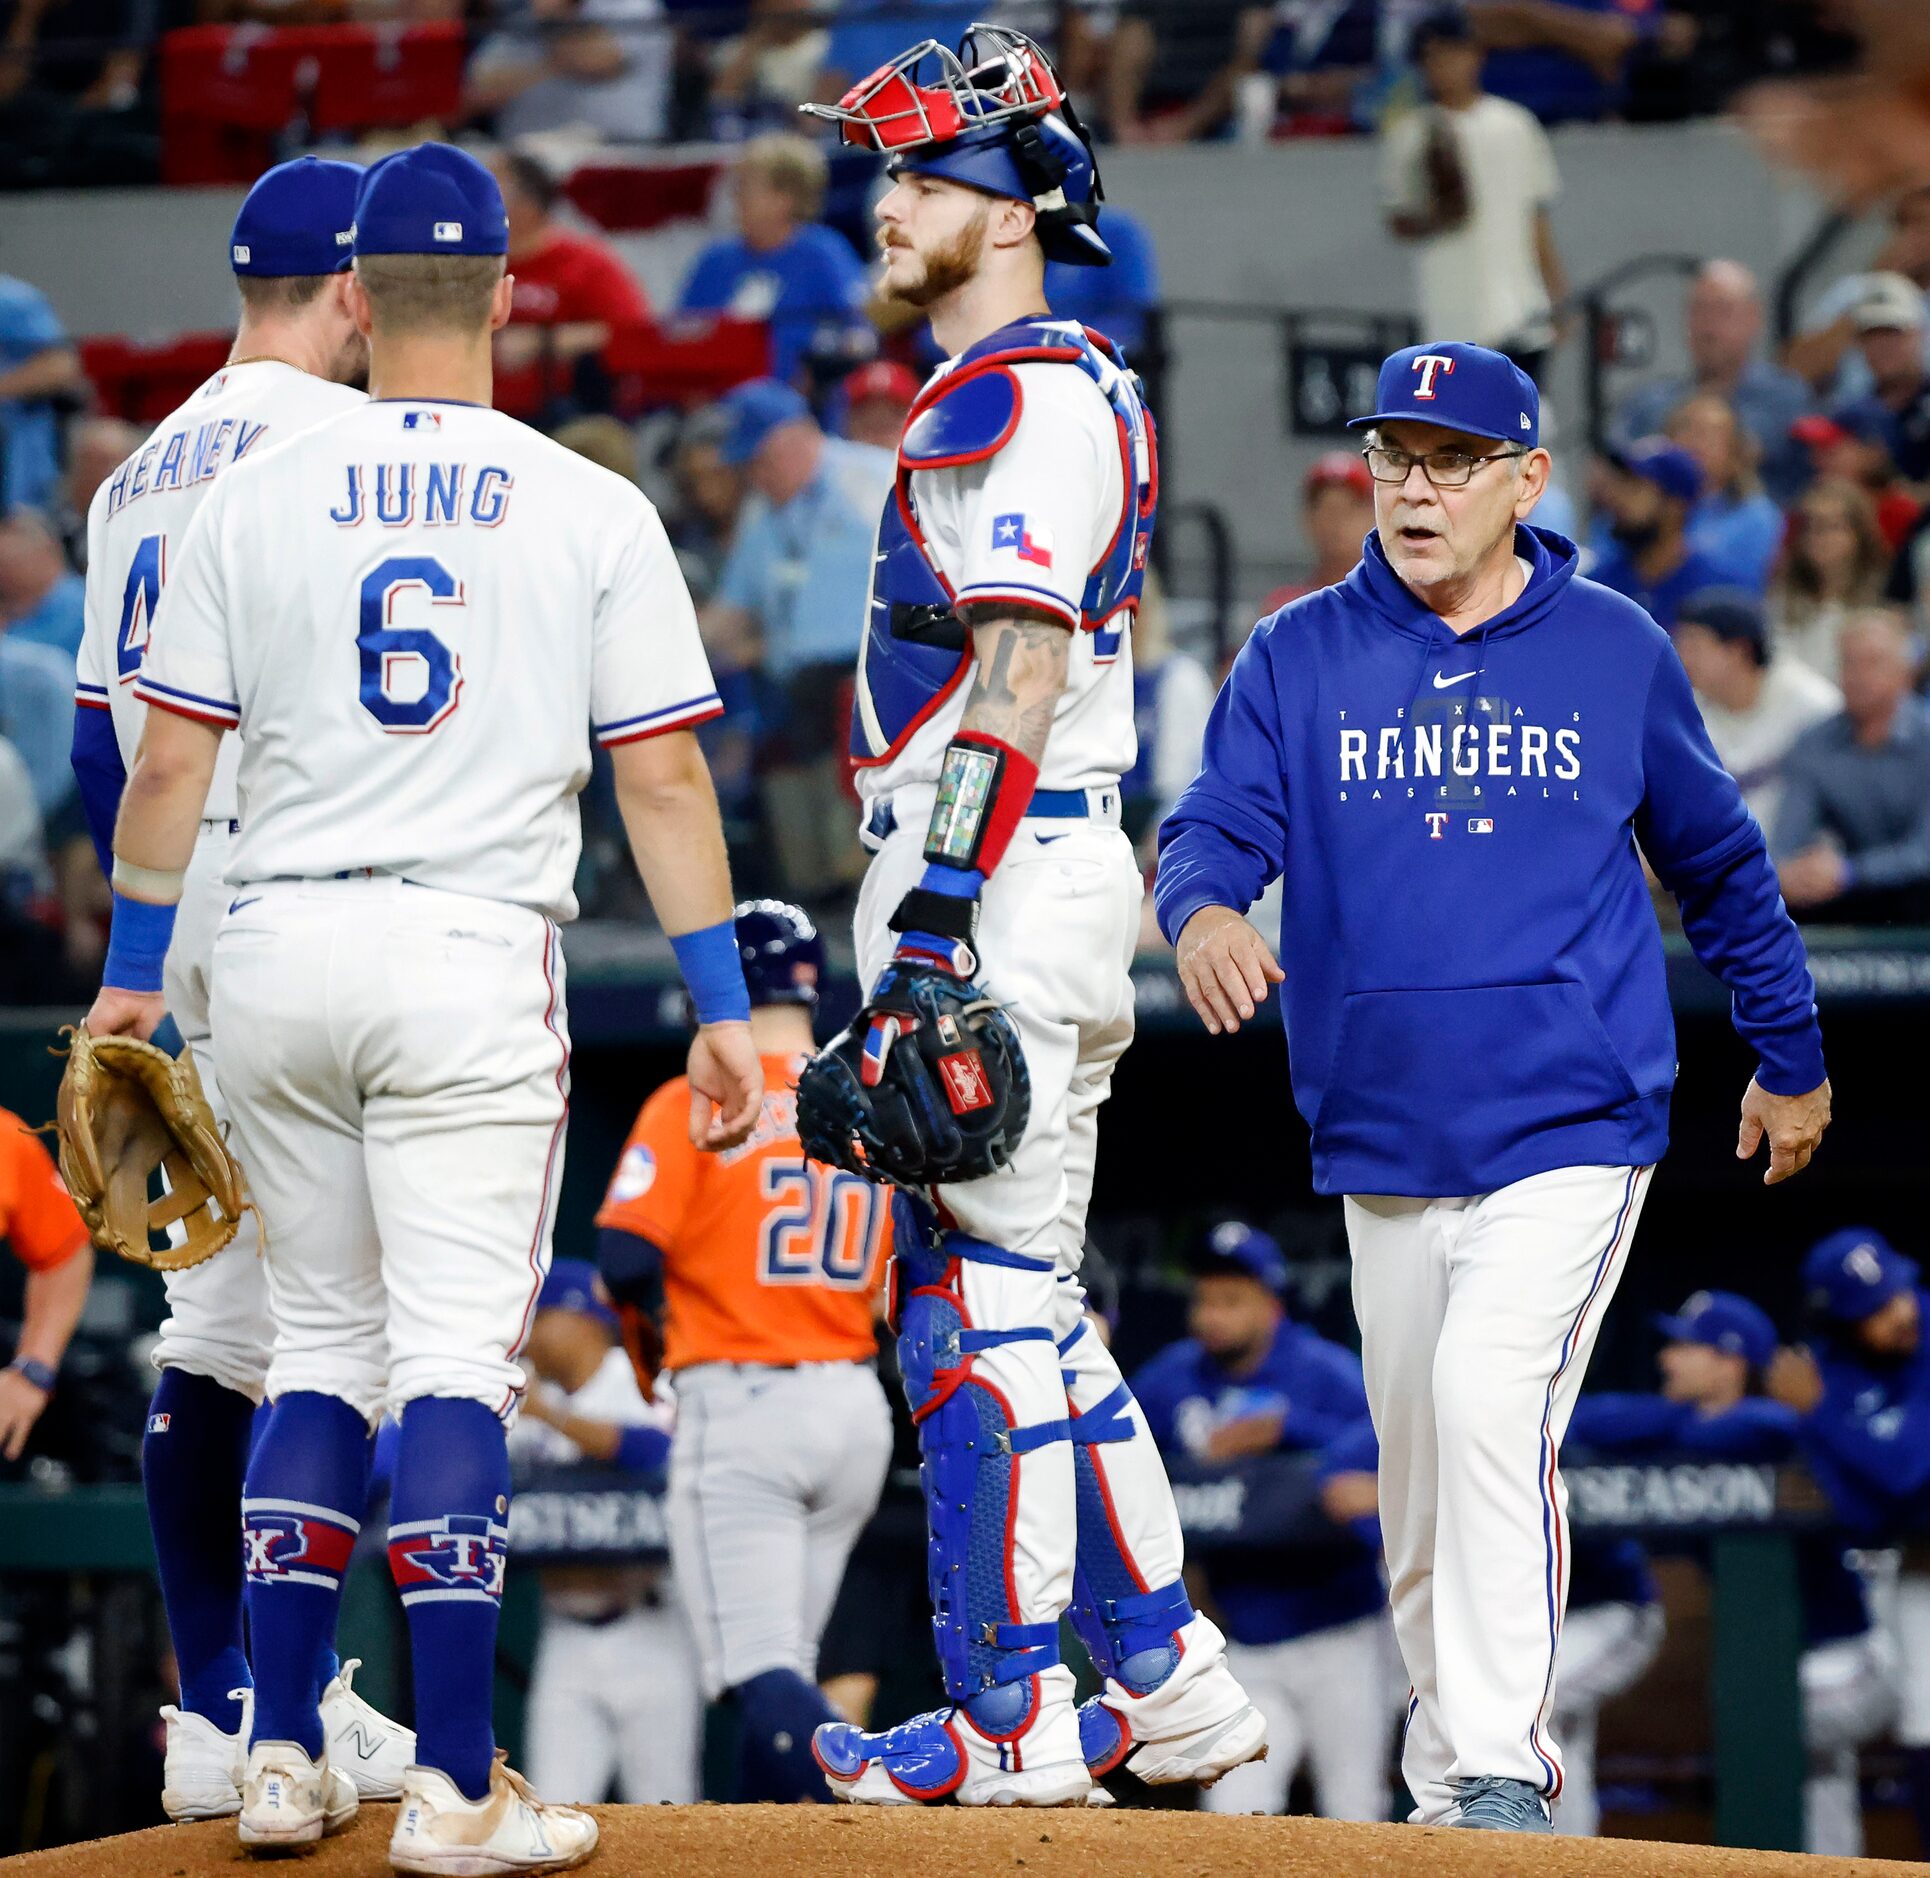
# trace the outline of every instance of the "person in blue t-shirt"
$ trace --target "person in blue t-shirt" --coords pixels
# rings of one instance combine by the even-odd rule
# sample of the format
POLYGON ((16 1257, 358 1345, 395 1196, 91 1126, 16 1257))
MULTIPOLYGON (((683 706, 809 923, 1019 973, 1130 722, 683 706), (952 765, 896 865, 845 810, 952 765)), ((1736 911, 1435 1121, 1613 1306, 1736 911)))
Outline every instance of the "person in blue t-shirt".
POLYGON ((875 338, 863 311, 867 290, 864 266, 846 237, 818 222, 830 173, 824 153, 807 139, 790 133, 769 133, 746 144, 733 172, 733 197, 738 233, 711 243, 699 253, 679 297, 680 313, 709 312, 768 322, 771 331, 773 376, 794 382, 807 359, 824 362, 838 378, 875 349, 875 338))
MULTIPOLYGON (((1768 1315, 1746 1297, 1724 1291, 1699 1291, 1675 1313, 1655 1320, 1665 1340, 1658 1358, 1663 1380, 1660 1395, 1603 1393, 1579 1398, 1569 1441, 1607 1455, 1696 1454, 1715 1460, 1780 1463, 1796 1455, 1801 1419, 1789 1405, 1757 1393, 1777 1353, 1777 1335, 1768 1315)), ((1884 1643, 1874 1624, 1862 1581, 1846 1558, 1842 1532, 1805 1535, 1797 1542, 1798 1584, 1803 1609, 1804 1648, 1799 1669, 1809 1767, 1804 1789, 1807 1851, 1849 1857, 1861 1855, 1863 1843, 1857 1756, 1860 1745, 1882 1731, 1894 1712, 1895 1694, 1884 1643)))
POLYGON ((1689 521, 1704 493, 1705 479, 1700 463, 1688 450, 1663 438, 1649 438, 1609 454, 1610 472, 1602 493, 1607 526, 1588 577, 1639 604, 1666 631, 1673 631, 1679 607, 1694 594, 1735 582, 1691 543, 1689 521))
POLYGON ((1145 343, 1147 316, 1156 309, 1160 293, 1157 254, 1151 234, 1141 220, 1109 202, 1104 213, 1106 241, 1112 252, 1111 264, 1102 268, 1074 266, 1061 262, 1047 263, 1044 294, 1056 317, 1076 320, 1106 336, 1132 362, 1145 343))
POLYGON ((78 653, 83 627, 85 583, 69 566, 62 540, 45 513, 21 506, 0 521, 0 624, 13 641, 53 647, 67 657, 70 675, 78 653))
POLYGON ((1920 1268, 1871 1227, 1851 1226, 1826 1236, 1807 1254, 1802 1275, 1813 1332, 1808 1348, 1782 1352, 1768 1382, 1772 1393, 1800 1417, 1801 1451, 1853 1534, 1865 1543, 1904 1545, 1891 1626, 1897 1656, 1900 1709, 1894 1734, 1907 1755, 1910 1794, 1921 1840, 1930 1846, 1930 1552, 1923 1536, 1930 1531, 1930 1347, 1922 1331, 1930 1300, 1919 1284, 1920 1268))
MULTIPOLYGON (((1395 1722, 1393 1653, 1384 1588, 1372 1540, 1363 1540, 1356 1554, 1337 1567, 1326 1554, 1301 1566, 1291 1557, 1255 1564, 1205 1560, 1204 1579, 1228 1639, 1228 1663, 1267 1720, 1269 1757, 1237 1769, 1206 1790, 1202 1804, 1213 1812, 1281 1812, 1297 1767, 1308 1761, 1318 1811, 1328 1817, 1383 1821, 1389 1814, 1388 1762, 1395 1722)), ((1195 1258, 1189 1337, 1159 1352, 1133 1379, 1133 1390, 1159 1448, 1214 1462, 1274 1452, 1322 1454, 1323 1503, 1339 1525, 1371 1512, 1371 1495, 1353 1491, 1375 1465, 1359 1358, 1287 1318, 1281 1299, 1287 1265, 1277 1241, 1239 1221, 1217 1226, 1195 1258), (1350 1443, 1343 1469, 1323 1465, 1327 1449, 1350 1443)))
POLYGON ((0 454, 0 511, 21 503, 43 505, 53 497, 59 477, 58 417, 54 399, 63 393, 79 393, 86 385, 78 356, 49 300, 36 288, 17 278, 0 275, 0 454))

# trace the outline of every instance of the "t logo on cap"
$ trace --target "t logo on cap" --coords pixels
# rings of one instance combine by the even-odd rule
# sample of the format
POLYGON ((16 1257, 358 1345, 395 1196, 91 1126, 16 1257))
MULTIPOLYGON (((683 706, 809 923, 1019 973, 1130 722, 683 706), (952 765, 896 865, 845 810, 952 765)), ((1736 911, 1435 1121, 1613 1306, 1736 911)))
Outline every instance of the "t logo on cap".
POLYGON ((1455 369, 1455 361, 1450 356, 1429 353, 1417 356, 1411 362, 1411 369, 1421 375, 1414 394, 1418 400, 1432 401, 1439 395, 1435 387, 1436 377, 1443 372, 1451 375, 1455 369))

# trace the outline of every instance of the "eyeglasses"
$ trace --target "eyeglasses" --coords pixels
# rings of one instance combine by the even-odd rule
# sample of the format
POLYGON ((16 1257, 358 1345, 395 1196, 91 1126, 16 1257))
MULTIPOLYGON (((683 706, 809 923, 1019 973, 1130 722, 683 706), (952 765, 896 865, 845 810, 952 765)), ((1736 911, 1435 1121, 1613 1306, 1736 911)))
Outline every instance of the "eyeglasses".
POLYGON ((1478 465, 1516 458, 1526 454, 1520 448, 1511 448, 1491 455, 1477 456, 1464 451, 1450 449, 1418 454, 1387 445, 1372 445, 1363 450, 1362 454, 1375 481, 1387 484, 1404 484, 1414 466, 1419 463, 1428 481, 1436 488, 1458 488, 1468 485, 1478 465))

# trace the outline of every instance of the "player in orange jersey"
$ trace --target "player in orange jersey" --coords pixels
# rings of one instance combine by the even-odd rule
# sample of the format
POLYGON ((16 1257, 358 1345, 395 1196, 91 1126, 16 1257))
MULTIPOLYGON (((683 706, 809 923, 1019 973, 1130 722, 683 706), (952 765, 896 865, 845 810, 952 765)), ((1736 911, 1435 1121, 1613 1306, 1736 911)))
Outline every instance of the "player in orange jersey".
POLYGON ((86 1301, 93 1269, 93 1250, 87 1232, 45 1146, 16 1114, 0 1107, 0 1227, 27 1273, 21 1330, 12 1361, 0 1375, 0 1455, 16 1461, 56 1385, 58 1367, 86 1301))
POLYGON ((656 1090, 639 1115, 598 1216, 600 1262, 613 1294, 633 1312, 661 1309, 663 1366, 672 1377, 678 1415, 670 1461, 668 1521, 675 1580, 697 1643, 707 1699, 734 1694, 743 1720, 740 1799, 827 1798, 809 1748, 814 1727, 837 1716, 814 1682, 818 1643, 854 1540, 876 1506, 890 1455, 891 1417, 875 1371, 874 1304, 892 1242, 889 1192, 852 1174, 806 1161, 796 1131, 794 1081, 814 1046, 812 1023, 824 957, 821 939, 802 910, 765 899, 736 908, 736 931, 767 1088, 761 1118, 744 1144, 717 1155, 699 1154, 688 1141, 688 1088, 681 1077, 656 1090))

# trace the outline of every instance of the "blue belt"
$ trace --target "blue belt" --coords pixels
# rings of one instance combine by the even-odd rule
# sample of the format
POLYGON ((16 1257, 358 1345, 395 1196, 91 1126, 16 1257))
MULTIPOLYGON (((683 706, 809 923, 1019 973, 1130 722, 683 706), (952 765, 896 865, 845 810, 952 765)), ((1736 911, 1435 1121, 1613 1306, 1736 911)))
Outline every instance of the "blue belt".
MULTIPOLYGON (((1088 819, 1092 812, 1087 789, 1049 790, 1034 790, 1025 812, 1025 819, 1088 819)), ((873 805, 866 824, 866 833, 874 840, 883 841, 893 834, 898 827, 891 799, 886 797, 873 805)))

